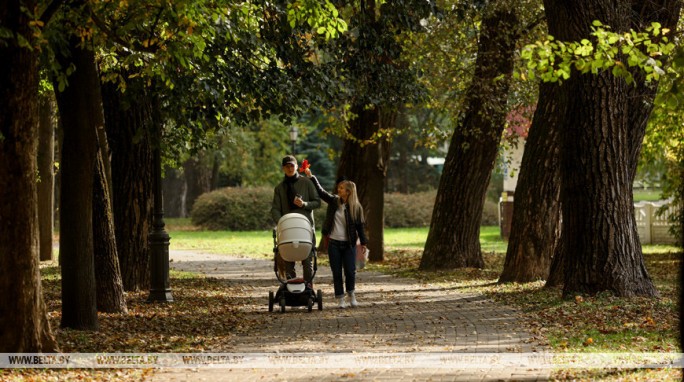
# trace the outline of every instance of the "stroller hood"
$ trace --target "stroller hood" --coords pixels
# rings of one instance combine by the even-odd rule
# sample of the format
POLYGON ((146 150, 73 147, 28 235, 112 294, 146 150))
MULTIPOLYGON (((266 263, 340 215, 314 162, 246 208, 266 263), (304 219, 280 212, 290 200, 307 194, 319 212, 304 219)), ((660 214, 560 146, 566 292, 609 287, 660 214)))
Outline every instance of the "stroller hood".
POLYGON ((313 229, 307 217, 298 213, 289 213, 281 217, 278 222, 277 229, 277 244, 279 253, 282 258, 287 261, 301 261, 307 258, 311 252, 313 245, 313 229))

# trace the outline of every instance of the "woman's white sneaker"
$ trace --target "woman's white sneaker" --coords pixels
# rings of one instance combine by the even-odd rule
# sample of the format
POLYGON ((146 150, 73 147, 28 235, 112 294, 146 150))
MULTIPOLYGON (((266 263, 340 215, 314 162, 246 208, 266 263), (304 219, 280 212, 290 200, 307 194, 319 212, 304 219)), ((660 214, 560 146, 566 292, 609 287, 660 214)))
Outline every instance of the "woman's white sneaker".
POLYGON ((351 307, 358 307, 359 304, 358 303, 356 299, 355 294, 354 292, 349 292, 348 295, 349 293, 351 307))
POLYGON ((343 309, 346 308, 347 308, 347 304, 346 304, 344 296, 339 298, 338 297, 339 304, 339 308, 343 309))

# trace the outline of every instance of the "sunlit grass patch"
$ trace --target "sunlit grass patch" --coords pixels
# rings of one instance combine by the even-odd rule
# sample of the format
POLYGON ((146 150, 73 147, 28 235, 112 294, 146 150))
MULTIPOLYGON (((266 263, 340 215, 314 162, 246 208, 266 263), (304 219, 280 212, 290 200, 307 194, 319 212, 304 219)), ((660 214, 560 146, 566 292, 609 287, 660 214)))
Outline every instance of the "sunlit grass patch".
POLYGON ((243 256, 257 258, 271 258, 273 254, 273 243, 272 232, 268 231, 250 231, 244 232, 222 231, 170 231, 170 249, 175 250, 188 250, 206 253, 231 255, 236 256, 243 256))

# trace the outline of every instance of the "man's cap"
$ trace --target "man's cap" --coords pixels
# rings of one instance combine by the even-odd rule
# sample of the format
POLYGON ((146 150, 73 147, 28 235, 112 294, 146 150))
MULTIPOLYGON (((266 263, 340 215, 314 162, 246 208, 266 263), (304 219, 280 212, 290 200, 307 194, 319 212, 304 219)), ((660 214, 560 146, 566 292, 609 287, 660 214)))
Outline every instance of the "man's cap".
POLYGON ((295 157, 292 155, 286 155, 282 160, 282 166, 286 166, 288 164, 292 164, 296 166, 297 165, 297 161, 295 157))

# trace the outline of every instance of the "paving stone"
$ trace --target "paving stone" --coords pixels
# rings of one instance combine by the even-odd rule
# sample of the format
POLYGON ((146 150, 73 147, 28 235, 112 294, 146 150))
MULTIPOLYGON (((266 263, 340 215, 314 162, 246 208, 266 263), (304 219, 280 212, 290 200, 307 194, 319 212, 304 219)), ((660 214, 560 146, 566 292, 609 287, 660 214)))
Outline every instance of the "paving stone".
MULTIPOLYGON (((339 309, 333 296, 332 279, 328 266, 319 266, 314 283, 324 294, 324 310, 308 313, 305 307, 287 307, 284 314, 278 310, 268 313, 268 291, 277 291, 278 285, 271 261, 178 251, 171 251, 172 268, 203 273, 211 277, 226 279, 245 303, 240 308, 249 318, 265 324, 247 333, 237 333, 226 343, 224 352, 255 353, 375 353, 380 354, 403 353, 487 353, 532 352, 541 348, 521 326, 522 315, 511 307, 503 306, 480 295, 470 294, 454 289, 422 284, 410 279, 398 278, 364 270, 358 272, 356 292, 360 304, 358 308, 339 309)), ((543 381, 549 378, 549 369, 499 368, 494 365, 479 369, 434 368, 430 369, 406 368, 399 365, 389 368, 345 369, 341 368, 225 369, 160 369, 149 377, 153 381, 203 380, 208 381, 234 380, 239 381, 309 381, 313 379, 328 381, 352 380, 373 381, 506 381, 543 381)))

